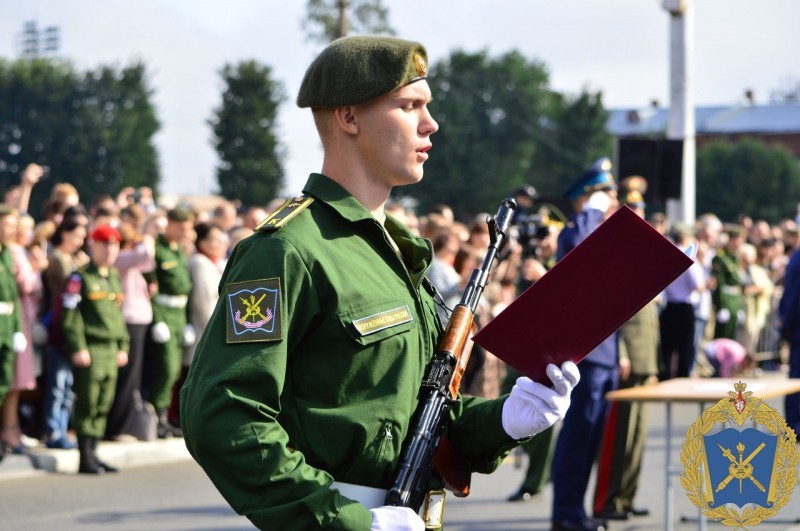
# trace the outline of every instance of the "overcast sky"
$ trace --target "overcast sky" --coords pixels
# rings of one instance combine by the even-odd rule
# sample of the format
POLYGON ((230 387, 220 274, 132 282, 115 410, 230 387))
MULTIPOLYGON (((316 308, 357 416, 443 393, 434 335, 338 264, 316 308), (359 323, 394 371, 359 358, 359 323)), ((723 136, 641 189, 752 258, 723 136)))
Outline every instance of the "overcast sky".
MULTIPOLYGON (((125 65, 137 59, 146 62, 162 128, 156 138, 161 162, 163 191, 181 194, 214 192, 217 160, 206 121, 219 102, 222 85, 218 72, 225 64, 253 58, 272 67, 275 77, 284 83, 290 98, 280 112, 279 132, 288 150, 286 195, 298 194, 309 172, 320 170, 321 154, 309 111, 297 109, 293 102, 306 67, 321 47, 306 40, 300 28, 306 0, 136 0, 0 0, 0 57, 17 58, 19 37, 25 21, 36 20, 38 27, 60 26, 62 55, 83 69, 103 64, 125 65)), ((453 48, 472 52, 487 49, 494 57, 512 49, 543 62, 550 72, 552 89, 575 94, 584 87, 601 92, 608 108, 634 108, 648 105, 652 99, 668 106, 669 18, 658 0, 438 0, 425 2, 384 0, 390 11, 390 23, 400 37, 425 43, 432 63, 447 56, 453 48)), ((792 82, 800 82, 800 3, 796 0, 695 0, 695 97, 698 105, 738 104, 747 88, 754 90, 757 104, 768 103, 770 92, 792 82)))

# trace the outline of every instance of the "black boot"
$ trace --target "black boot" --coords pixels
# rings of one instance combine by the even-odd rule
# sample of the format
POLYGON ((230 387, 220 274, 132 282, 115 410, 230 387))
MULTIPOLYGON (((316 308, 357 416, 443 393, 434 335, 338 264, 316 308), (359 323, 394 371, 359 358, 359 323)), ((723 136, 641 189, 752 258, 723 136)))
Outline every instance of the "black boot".
POLYGON ((161 409, 158 409, 158 415, 157 434, 158 438, 182 437, 182 432, 180 428, 172 425, 168 419, 168 411, 165 407, 161 409))
POLYGON ((114 473, 119 472, 119 469, 108 464, 100 460, 96 452, 98 440, 97 436, 90 438, 92 455, 98 467, 102 468, 105 472, 114 473))
POLYGON ((82 436, 78 436, 78 447, 80 455, 79 473, 97 475, 102 474, 106 471, 99 466, 94 455, 92 444, 92 438, 82 436))

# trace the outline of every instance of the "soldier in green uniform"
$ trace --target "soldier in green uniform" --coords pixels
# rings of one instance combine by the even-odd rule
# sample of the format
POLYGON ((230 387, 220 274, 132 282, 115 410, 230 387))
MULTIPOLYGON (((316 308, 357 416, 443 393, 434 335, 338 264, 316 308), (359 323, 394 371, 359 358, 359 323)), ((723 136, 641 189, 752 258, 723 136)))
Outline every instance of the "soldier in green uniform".
POLYGON ((151 372, 152 376, 149 391, 149 401, 153 404, 158 416, 157 436, 161 438, 181 435, 180 428, 171 424, 168 418, 168 411, 172 398, 172 389, 180 375, 183 345, 194 342, 193 328, 188 322, 188 299, 192 286, 187 257, 181 244, 185 240, 192 237, 194 217, 191 211, 178 207, 170 210, 167 214, 167 225, 164 233, 157 238, 155 254, 156 266, 152 275, 157 284, 157 293, 152 299, 153 317, 152 338, 155 344, 151 372))
POLYGON ((126 365, 129 347, 129 338, 121 308, 123 294, 119 274, 113 266, 118 255, 121 238, 117 230, 108 225, 101 225, 91 232, 91 262, 68 279, 62 298, 64 332, 66 343, 74 369, 76 399, 74 417, 80 455, 79 473, 100 474, 107 472, 117 472, 116 468, 100 460, 96 453, 97 441, 104 435, 108 413, 113 402, 119 366, 126 365))
MULTIPOLYGON (((435 291, 425 276, 433 258, 431 242, 417 237, 382 209, 393 186, 419 182, 437 125, 427 109, 432 96, 426 80, 428 58, 422 44, 392 38, 361 36, 339 39, 326 48, 308 69, 298 96, 298 106, 311 107, 324 150, 322 173, 310 175, 302 196, 287 201, 234 249, 221 282, 219 302, 201 339, 181 395, 181 422, 187 447, 232 507, 262 529, 423 529, 423 521, 411 508, 383 506, 417 403, 420 382, 442 331, 433 297, 435 291)), ((573 363, 551 368, 555 390, 521 377, 511 394, 496 400, 464 397, 453 409, 447 428, 448 439, 466 459, 470 471, 491 472, 516 443, 546 428, 563 416, 579 374, 573 363)))
MULTIPOLYGON (((0 205, 0 403, 1 405, 13 382, 16 355, 26 349, 27 341, 22 331, 22 317, 15 268, 8 244, 16 233, 17 218, 15 210, 5 205, 0 205)), ((6 454, 5 443, 0 442, 0 462, 6 454)))
POLYGON ((712 260, 712 269, 711 274, 715 287, 712 293, 712 301, 716 312, 715 319, 714 338, 723 338, 736 339, 739 321, 739 315, 743 308, 742 285, 737 256, 738 250, 745 241, 745 232, 742 226, 730 224, 723 228, 728 237, 728 241, 724 247, 718 250, 716 255, 712 260))

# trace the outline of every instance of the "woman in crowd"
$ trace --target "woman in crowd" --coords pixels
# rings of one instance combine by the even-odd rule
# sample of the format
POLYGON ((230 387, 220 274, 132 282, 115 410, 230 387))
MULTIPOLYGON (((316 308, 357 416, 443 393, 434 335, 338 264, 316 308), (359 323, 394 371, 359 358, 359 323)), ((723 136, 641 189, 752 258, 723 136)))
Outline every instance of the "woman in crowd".
POLYGON ((127 364, 119 368, 115 398, 108 416, 105 438, 109 440, 126 440, 134 436, 143 437, 145 433, 135 433, 134 418, 137 403, 141 403, 141 387, 147 330, 152 322, 152 309, 149 290, 144 274, 152 271, 155 266, 155 246, 153 237, 141 232, 146 216, 138 205, 132 204, 121 211, 120 216, 122 221, 119 230, 122 239, 120 251, 115 266, 119 272, 124 296, 122 306, 122 310, 130 338, 130 345, 127 364))
POLYGON ((88 257, 82 250, 87 233, 87 220, 85 216, 75 215, 63 219, 57 228, 51 240, 52 249, 48 266, 43 275, 46 295, 44 302, 48 304, 44 320, 49 323, 49 337, 44 360, 45 384, 43 391, 46 443, 49 448, 71 449, 76 447, 75 442, 67 437, 67 433, 70 411, 74 398, 72 390, 73 377, 67 353, 64 350, 64 340, 60 325, 60 313, 62 292, 71 273, 88 262, 88 257))
POLYGON ((27 340, 27 348, 16 356, 13 382, 11 390, 6 396, 2 411, 2 441, 16 453, 24 453, 26 449, 19 416, 19 400, 22 391, 33 390, 36 386, 36 376, 31 332, 41 300, 42 292, 41 272, 48 266, 47 257, 43 248, 33 244, 33 219, 27 215, 23 215, 18 218, 9 215, 10 224, 16 219, 16 234, 8 234, 14 241, 6 242, 12 255, 20 297, 24 333, 27 340))
MULTIPOLYGON (((195 226, 196 237, 195 244, 196 251, 189 260, 189 268, 192 281, 192 293, 190 299, 190 321, 194 328, 198 339, 202 334, 215 307, 218 297, 218 286, 224 269, 229 241, 228 235, 216 226, 206 223, 200 223, 195 226)), ((185 348, 183 363, 184 367, 188 368, 194 355, 195 345, 185 348)))

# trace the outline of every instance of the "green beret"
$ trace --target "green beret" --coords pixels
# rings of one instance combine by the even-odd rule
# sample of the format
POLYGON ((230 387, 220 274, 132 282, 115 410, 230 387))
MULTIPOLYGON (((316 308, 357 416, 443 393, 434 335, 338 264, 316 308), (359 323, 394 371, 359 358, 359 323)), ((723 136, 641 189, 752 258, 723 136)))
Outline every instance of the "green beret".
POLYGON ((167 218, 168 220, 180 222, 193 221, 195 216, 191 211, 185 208, 179 207, 175 207, 167 212, 167 218))
POLYGON ((336 39, 313 61, 306 72, 297 97, 297 105, 302 108, 331 108, 362 103, 427 77, 427 52, 422 44, 390 37, 374 36, 353 36, 336 39))

